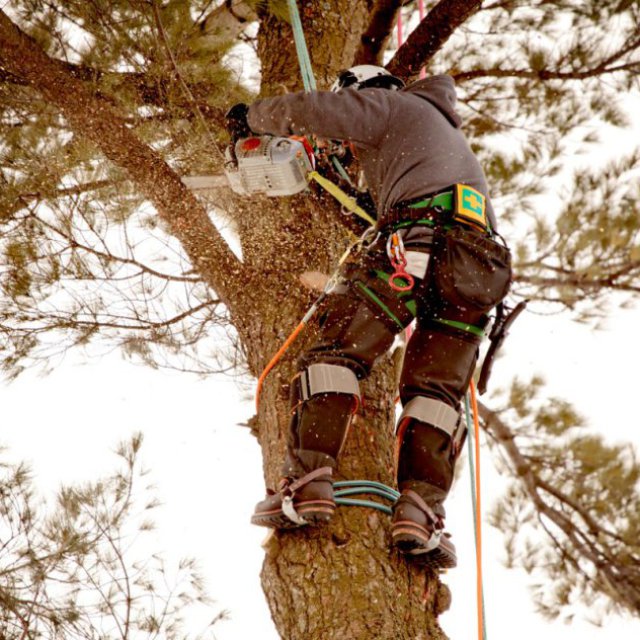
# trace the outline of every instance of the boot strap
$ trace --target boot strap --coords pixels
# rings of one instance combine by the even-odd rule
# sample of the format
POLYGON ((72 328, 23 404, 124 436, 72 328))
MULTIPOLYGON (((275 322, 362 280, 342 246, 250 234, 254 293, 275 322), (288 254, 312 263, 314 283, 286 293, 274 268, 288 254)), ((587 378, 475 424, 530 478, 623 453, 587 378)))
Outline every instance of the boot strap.
POLYGON ((432 508, 424 501, 420 495, 411 489, 408 489, 402 492, 402 496, 407 496, 414 505, 424 512, 434 525, 435 529, 440 531, 444 529, 443 519, 436 515, 432 508))
POLYGON ((432 508, 428 506, 421 496, 411 489, 403 491, 402 496, 407 496, 414 505, 424 512, 426 516, 430 519, 434 526, 433 530, 425 548, 415 550, 410 552, 413 556, 431 551, 439 546, 444 530, 444 524, 443 519, 436 515, 432 508))
POLYGON ((280 490, 282 497, 282 512, 287 518, 296 524, 301 525, 306 524, 306 520, 297 513, 293 503, 293 499, 296 491, 305 486, 311 482, 320 478, 328 476, 330 481, 333 469, 330 467, 322 467, 307 474, 301 478, 297 479, 290 483, 285 481, 280 490))
POLYGON ((333 470, 331 467, 323 467, 313 471, 298 479, 296 479, 291 482, 285 482, 279 491, 285 496, 293 496, 297 490, 305 486, 311 482, 320 478, 323 476, 329 476, 329 481, 331 477, 333 470))

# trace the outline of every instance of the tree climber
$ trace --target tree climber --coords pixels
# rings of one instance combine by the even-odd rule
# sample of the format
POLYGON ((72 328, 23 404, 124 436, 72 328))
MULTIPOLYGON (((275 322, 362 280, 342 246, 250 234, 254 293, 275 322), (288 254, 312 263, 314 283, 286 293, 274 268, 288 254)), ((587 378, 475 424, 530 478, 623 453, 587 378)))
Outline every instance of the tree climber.
POLYGON ((475 367, 479 344, 489 319, 487 314, 507 295, 511 277, 509 250, 497 240, 497 225, 482 170, 461 131, 453 79, 441 74, 407 85, 380 66, 360 65, 342 73, 330 91, 290 94, 232 107, 226 118, 233 139, 253 134, 306 135, 352 143, 377 211, 377 239, 343 266, 340 281, 326 299, 315 344, 300 357, 291 389, 292 416, 281 485, 256 506, 252 523, 277 529, 328 522, 335 510, 332 476, 353 416, 360 403, 359 381, 368 375, 376 359, 389 350, 396 335, 417 317, 417 326, 407 345, 399 386, 403 410, 397 425, 397 480, 401 496, 394 505, 391 529, 393 543, 404 553, 419 556, 432 566, 449 567, 456 565, 455 548, 447 536, 443 536, 445 512, 443 504, 453 482, 455 464, 465 435, 460 404, 475 367))

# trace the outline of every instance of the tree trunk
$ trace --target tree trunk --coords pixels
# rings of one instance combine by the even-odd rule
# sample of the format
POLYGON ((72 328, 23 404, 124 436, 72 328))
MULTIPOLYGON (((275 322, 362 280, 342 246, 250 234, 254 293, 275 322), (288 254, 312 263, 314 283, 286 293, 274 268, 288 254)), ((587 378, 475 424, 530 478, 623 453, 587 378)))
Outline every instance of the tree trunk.
MULTIPOLYGON (((206 210, 187 190, 167 164, 127 128, 118 111, 73 77, 62 64, 50 58, 0 11, 0 66, 29 83, 65 116, 71 130, 93 142, 110 161, 124 169, 153 204, 196 268, 227 304, 243 346, 251 373, 257 376, 300 319, 314 297, 299 284, 299 273, 313 269, 331 271, 348 242, 335 205, 305 196, 283 199, 253 198, 240 204, 235 215, 243 252, 243 263, 236 260, 207 216, 206 210)), ((434 576, 408 563, 389 547, 388 517, 376 511, 355 508, 341 509, 328 528, 274 534, 268 546, 262 576, 265 591, 279 635, 286 640, 341 638, 368 640, 372 638, 443 639, 436 616, 448 607, 450 593, 434 576)), ((386 356, 363 387, 365 403, 340 462, 340 472, 344 478, 376 480, 392 485, 394 474, 392 455, 397 358, 386 356)), ((349 66, 368 23, 368 0, 325 0, 303 4, 303 16, 306 32, 320 87, 326 86, 339 70, 349 66)), ((264 456, 266 485, 275 486, 284 454, 289 413, 287 384, 295 370, 295 356, 312 338, 312 326, 267 380, 258 414, 259 437, 264 456)), ((263 16, 259 39, 263 68, 263 94, 273 93, 278 87, 299 88, 300 84, 290 26, 271 16, 263 16)))
MULTIPOLYGON (((345 638, 352 640, 445 638, 436 617, 449 606, 450 592, 433 574, 411 564, 390 547, 389 517, 380 511, 358 507, 341 507, 328 527, 274 533, 267 544, 261 582, 277 629, 283 640, 345 638)), ((265 254, 264 239, 273 237, 275 253, 280 255, 282 281, 265 276, 266 292, 257 315, 262 326, 246 346, 255 366, 263 364, 277 350, 305 310, 289 301, 284 275, 313 269, 332 270, 346 242, 336 240, 345 235, 323 208, 310 206, 308 197, 271 204, 276 210, 240 225, 245 260, 260 259, 265 264, 275 264, 265 254), (295 238, 293 257, 286 251, 287 239, 295 238), (300 247, 316 249, 316 255, 300 255, 300 247), (277 328, 270 330, 272 318, 277 328), (284 253, 288 266, 282 263, 284 253)), ((366 406, 356 419, 339 464, 339 479, 368 479, 394 485, 393 438, 398 358, 390 355, 378 363, 370 379, 363 385, 366 406)), ((339 70, 350 66, 367 24, 368 9, 366 0, 333 0, 324 3, 320 17, 317 3, 303 3, 301 13, 319 87, 326 87, 339 70)), ((263 452, 266 486, 275 487, 284 453, 289 414, 287 383, 295 373, 295 356, 312 337, 312 325, 304 338, 296 342, 285 360, 271 374, 265 386, 258 414, 259 438, 263 452)), ((259 39, 263 76, 262 95, 277 93, 279 87, 297 90, 301 85, 290 26, 272 16, 263 16, 259 39)))

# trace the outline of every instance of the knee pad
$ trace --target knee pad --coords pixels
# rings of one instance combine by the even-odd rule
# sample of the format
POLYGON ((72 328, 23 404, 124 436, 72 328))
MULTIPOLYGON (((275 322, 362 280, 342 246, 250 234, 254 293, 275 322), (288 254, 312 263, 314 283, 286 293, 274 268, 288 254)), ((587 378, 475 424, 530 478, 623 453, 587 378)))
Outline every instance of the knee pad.
POLYGON ((343 366, 326 364, 313 364, 301 372, 292 385, 292 405, 295 412, 295 441, 299 449, 321 452, 333 458, 337 458, 343 446, 352 417, 360 404, 360 390, 357 377, 351 370, 343 366))
POLYGON ((352 370, 344 366, 329 364, 317 363, 309 366, 300 373, 296 380, 297 384, 294 385, 294 391, 297 391, 297 403, 305 402, 316 396, 326 394, 346 394, 354 397, 359 404, 361 398, 358 378, 352 370))

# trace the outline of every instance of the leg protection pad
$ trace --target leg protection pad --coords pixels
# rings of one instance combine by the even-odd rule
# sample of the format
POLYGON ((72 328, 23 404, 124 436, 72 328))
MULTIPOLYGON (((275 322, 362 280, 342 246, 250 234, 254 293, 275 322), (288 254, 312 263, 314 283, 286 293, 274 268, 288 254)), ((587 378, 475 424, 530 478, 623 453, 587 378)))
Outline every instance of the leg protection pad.
POLYGON ((286 475, 298 477, 320 466, 327 466, 335 467, 337 458, 344 443, 351 420, 360 400, 360 391, 357 376, 349 369, 340 365, 314 364, 304 369, 292 385, 292 405, 294 413, 291 424, 287 459, 285 463, 286 475))
POLYGON ((453 481, 455 462, 466 430, 459 411, 439 400, 418 396, 407 403, 398 424, 397 434, 398 440, 398 481, 400 485, 411 482, 427 483, 447 494, 453 481))

